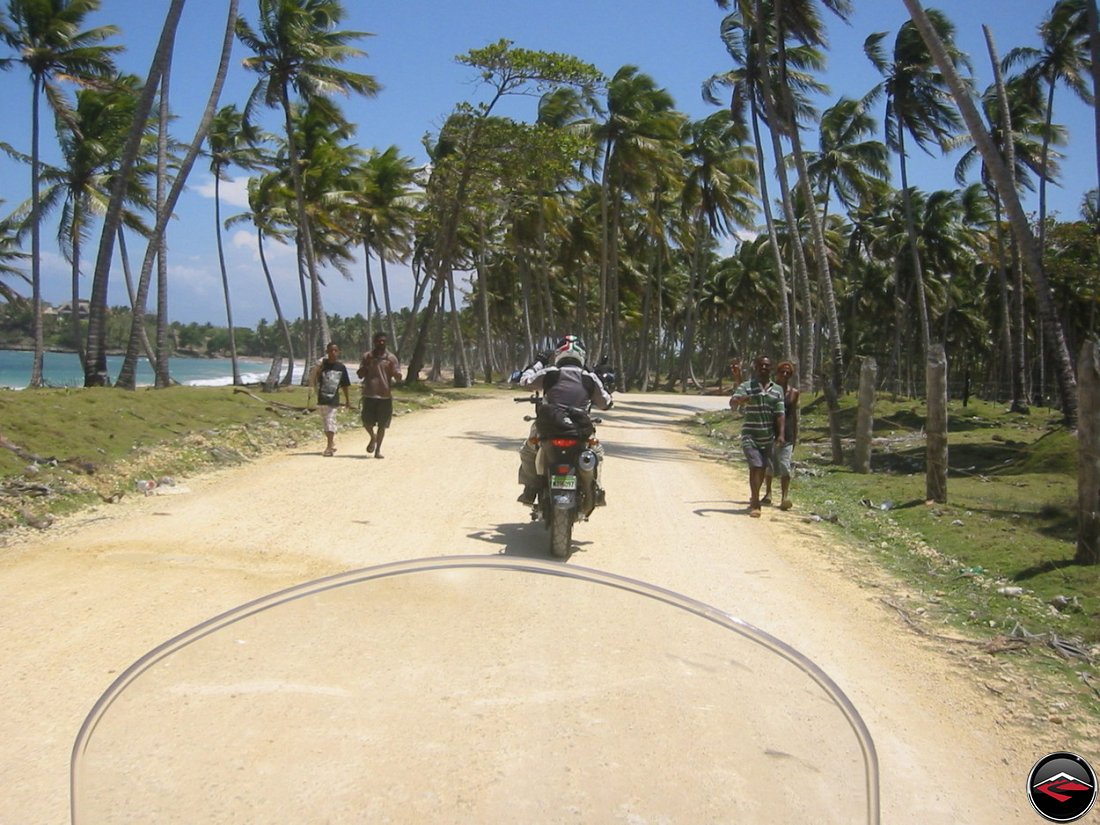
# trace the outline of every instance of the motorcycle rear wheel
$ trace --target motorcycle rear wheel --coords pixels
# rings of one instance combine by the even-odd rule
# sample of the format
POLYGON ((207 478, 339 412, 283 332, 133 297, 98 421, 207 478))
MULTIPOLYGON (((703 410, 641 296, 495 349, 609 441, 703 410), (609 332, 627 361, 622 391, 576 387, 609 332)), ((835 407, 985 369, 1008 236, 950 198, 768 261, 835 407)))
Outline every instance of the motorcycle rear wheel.
POLYGON ((571 553, 571 538, 575 515, 575 511, 571 509, 564 509, 552 508, 550 512, 550 546, 551 554, 557 558, 568 558, 571 553))

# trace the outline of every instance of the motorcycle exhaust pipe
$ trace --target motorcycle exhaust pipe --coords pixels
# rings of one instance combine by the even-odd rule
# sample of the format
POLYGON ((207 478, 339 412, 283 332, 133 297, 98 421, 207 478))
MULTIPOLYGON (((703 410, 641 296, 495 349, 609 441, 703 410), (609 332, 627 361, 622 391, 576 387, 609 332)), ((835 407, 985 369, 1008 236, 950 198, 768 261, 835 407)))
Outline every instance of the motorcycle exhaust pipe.
POLYGON ((595 477, 599 458, 592 450, 586 449, 579 454, 577 462, 578 482, 583 495, 583 514, 586 519, 590 515, 596 504, 595 477))

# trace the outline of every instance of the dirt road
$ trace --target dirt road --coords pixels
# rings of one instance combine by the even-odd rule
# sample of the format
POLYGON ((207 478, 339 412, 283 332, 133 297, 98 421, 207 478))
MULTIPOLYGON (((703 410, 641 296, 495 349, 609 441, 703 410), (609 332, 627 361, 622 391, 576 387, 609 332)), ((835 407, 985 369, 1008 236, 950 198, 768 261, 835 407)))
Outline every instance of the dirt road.
MULTIPOLYGON (((405 559, 460 554, 546 560, 547 535, 514 500, 522 408, 503 400, 477 400, 397 418, 387 438, 384 461, 366 456, 365 438, 351 417, 343 420, 334 458, 320 456, 321 441, 241 467, 185 481, 177 495, 131 497, 64 522, 47 532, 0 547, 0 657, 4 687, 0 718, 0 824, 68 822, 68 767, 73 738, 93 702, 123 669, 158 643, 214 615, 285 587, 345 571, 405 559)), ((1008 722, 999 699, 954 657, 932 647, 883 606, 877 586, 852 581, 849 553, 831 545, 799 508, 785 514, 769 508, 761 520, 747 518, 744 467, 707 458, 686 439, 680 423, 692 409, 722 407, 726 399, 622 395, 600 431, 608 454, 604 475, 610 505, 576 528, 579 549, 568 563, 637 579, 689 596, 758 626, 800 650, 830 675, 860 711, 874 739, 881 768, 883 823, 1035 823, 1023 786, 1033 762, 1048 752, 1072 747, 1059 729, 1035 732, 1008 722)), ((735 707, 728 722, 714 715, 713 741, 683 741, 693 728, 677 713, 649 713, 632 757, 653 776, 682 778, 673 761, 698 769, 724 747, 722 726, 761 712, 770 691, 757 689, 759 695, 724 698, 735 707)), ((485 665, 486 636, 463 631, 440 641, 422 641, 409 616, 395 607, 392 626, 376 630, 407 655, 447 647, 432 673, 432 684, 458 680, 471 661, 503 674, 524 661, 522 638, 485 665)), ((518 714, 481 731, 488 771, 506 772, 503 753, 529 750, 556 726, 518 714)), ((582 623, 595 650, 628 649, 596 628, 617 628, 612 618, 630 610, 611 597, 602 609, 583 599, 557 616, 563 628, 582 623)), ((521 623, 524 596, 495 595, 476 612, 482 631, 521 623)), ((615 709, 558 698, 557 707, 604 721, 626 714, 639 721, 631 686, 620 680, 615 709)), ((565 820, 563 811, 517 807, 515 797, 472 811, 509 821, 565 820)), ((410 821, 478 821, 459 812, 411 806, 410 821)), ((447 604, 418 593, 435 625, 449 625, 447 604)), ((678 816, 648 818, 621 805, 606 816, 617 821, 676 821, 678 816)), ((751 777, 773 782, 786 768, 775 762, 751 777)), ((766 711, 778 726, 796 724, 774 707, 766 711)), ((618 679, 638 669, 606 667, 618 679)), ((774 821, 758 810, 747 821, 774 821)))

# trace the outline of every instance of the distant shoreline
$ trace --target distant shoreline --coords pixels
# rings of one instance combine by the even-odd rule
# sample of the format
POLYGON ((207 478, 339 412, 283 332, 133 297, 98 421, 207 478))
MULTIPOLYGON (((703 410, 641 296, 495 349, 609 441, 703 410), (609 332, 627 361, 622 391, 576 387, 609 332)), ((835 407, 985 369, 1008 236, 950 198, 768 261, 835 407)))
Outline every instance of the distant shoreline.
MULTIPOLYGON (((217 354, 200 355, 193 353, 175 353, 169 356, 170 359, 215 360, 219 359, 230 360, 232 356, 217 354)), ((238 361, 253 363, 270 363, 272 356, 238 356, 238 361)), ((33 347, 11 346, 0 346, 0 351, 13 352, 34 352, 33 347)), ((43 352, 50 353, 77 355, 76 350, 53 347, 46 347, 43 352)), ((122 357, 126 355, 125 350, 112 350, 106 352, 107 356, 122 357)), ((139 359, 144 359, 145 355, 140 355, 139 359)))

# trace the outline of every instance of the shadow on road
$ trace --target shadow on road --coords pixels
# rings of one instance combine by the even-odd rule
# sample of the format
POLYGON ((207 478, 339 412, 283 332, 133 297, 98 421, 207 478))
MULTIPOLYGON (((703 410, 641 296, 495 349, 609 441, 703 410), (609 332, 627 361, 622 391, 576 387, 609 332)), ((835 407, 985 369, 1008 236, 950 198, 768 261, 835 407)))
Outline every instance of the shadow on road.
POLYGON ((747 502, 744 502, 744 506, 739 508, 737 507, 725 508, 715 507, 697 508, 692 511, 695 515, 702 517, 708 517, 712 514, 719 515, 748 515, 750 509, 747 502))
MULTIPOLYGON (((549 534, 540 522, 509 522, 499 524, 490 529, 471 532, 467 537, 495 546, 497 554, 512 557, 556 561, 549 551, 549 534)), ((579 541, 574 537, 574 555, 578 552, 583 552, 585 546, 591 542, 579 541)))

